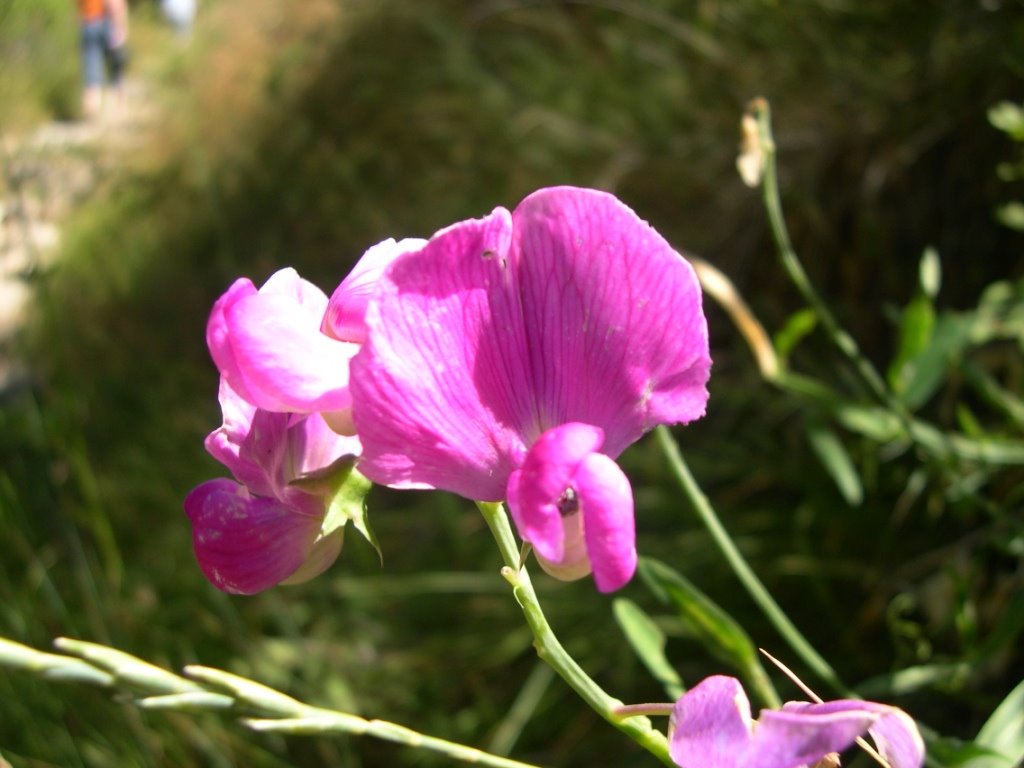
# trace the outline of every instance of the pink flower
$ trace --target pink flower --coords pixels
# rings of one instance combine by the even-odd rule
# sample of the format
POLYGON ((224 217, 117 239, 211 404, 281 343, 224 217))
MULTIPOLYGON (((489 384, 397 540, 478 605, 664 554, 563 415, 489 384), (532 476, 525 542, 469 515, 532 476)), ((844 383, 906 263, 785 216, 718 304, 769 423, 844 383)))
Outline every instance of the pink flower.
POLYGON ((207 325, 207 343, 215 363, 222 376, 244 400, 263 410, 284 413, 324 412, 341 431, 351 434, 351 400, 348 388, 349 362, 360 346, 331 338, 319 331, 328 303, 324 293, 289 268, 276 272, 258 291, 248 278, 239 278, 215 304, 207 325))
POLYGON ((598 589, 611 592, 627 582, 636 567, 635 537, 630 486, 613 459, 656 424, 688 422, 704 414, 710 361, 700 290, 692 268, 659 234, 610 194, 562 186, 530 194, 511 214, 501 207, 485 218, 458 223, 438 233, 420 249, 396 257, 380 278, 364 315, 368 339, 352 363, 353 417, 364 448, 360 468, 373 481, 399 487, 439 487, 476 500, 507 500, 522 538, 532 543, 544 567, 561 578, 576 578, 593 570, 598 589))
POLYGON ((340 475, 358 486, 364 480, 352 477, 351 466, 335 467, 344 456, 355 458, 361 450, 351 422, 351 398, 348 390, 349 362, 366 336, 363 317, 377 278, 398 255, 424 245, 422 240, 393 241, 389 239, 369 249, 330 298, 289 268, 277 272, 257 291, 249 279, 239 278, 215 304, 207 325, 207 344, 221 374, 220 401, 225 422, 206 439, 206 449, 232 472, 237 482, 221 478, 201 484, 187 496, 184 507, 193 524, 193 543, 202 571, 218 587, 229 592, 254 593, 279 583, 296 583, 319 574, 334 561, 340 550, 344 521, 353 520, 358 530, 376 545, 362 516, 361 497, 348 500, 357 508, 341 512, 341 519, 325 522, 327 499, 340 475), (310 479, 333 470, 336 475, 325 484, 310 479))
POLYGON ((857 700, 841 700, 821 703, 789 702, 779 710, 763 710, 756 721, 752 719, 749 702, 739 682, 731 677, 713 676, 706 679, 682 696, 674 705, 669 730, 670 756, 681 768, 809 768, 830 754, 850 747, 857 738, 868 732, 881 755, 893 768, 920 768, 924 759, 924 746, 917 728, 912 719, 900 709, 879 703, 857 700))
POLYGON ((280 414, 253 407, 222 379, 220 397, 225 423, 206 438, 206 449, 232 472, 237 482, 222 478, 200 484, 186 498, 184 508, 193 525, 193 544, 201 570, 214 585, 225 592, 253 594, 280 583, 298 583, 318 575, 336 559, 342 544, 342 528, 323 533, 327 499, 322 489, 294 483, 359 453, 358 439, 335 434, 319 415, 280 414))

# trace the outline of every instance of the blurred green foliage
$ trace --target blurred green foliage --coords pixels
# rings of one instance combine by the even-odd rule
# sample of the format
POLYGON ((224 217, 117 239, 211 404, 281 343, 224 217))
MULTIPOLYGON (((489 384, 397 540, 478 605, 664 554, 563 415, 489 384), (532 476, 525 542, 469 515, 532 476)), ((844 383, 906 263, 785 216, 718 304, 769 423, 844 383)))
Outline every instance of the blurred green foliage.
MULTIPOLYGON (((217 594, 195 568, 181 500, 191 486, 222 471, 201 450, 202 437, 219 423, 215 376, 202 340, 212 300, 240 273, 258 282, 288 264, 329 292, 368 245, 388 236, 424 236, 456 220, 513 204, 540 185, 568 183, 612 189, 677 245, 709 258, 728 274, 769 329, 781 329, 788 365, 826 386, 828 397, 815 399, 764 384, 724 313, 708 305, 715 361, 709 415, 676 435, 741 548, 783 606, 848 683, 903 705, 940 734, 970 739, 1024 674, 1019 635, 1024 625, 1021 441, 1021 236, 992 218, 1008 192, 993 171, 1015 151, 985 120, 988 107, 1020 92, 1024 45, 1022 2, 947 0, 928 5, 875 0, 576 2, 337 0, 208 2, 190 49, 151 50, 167 121, 69 224, 59 264, 41 278, 36 312, 22 342, 31 385, 4 393, 0 411, 0 523, 8 543, 0 563, 0 634, 42 648, 57 634, 105 642, 174 668, 196 661, 252 676, 309 702, 385 718, 486 748, 492 737, 521 759, 562 766, 643 764, 642 756, 555 682, 531 698, 536 708, 513 746, 503 720, 535 666, 530 637, 497 572, 498 558, 472 506, 450 496, 372 490, 369 504, 385 562, 354 536, 331 571, 309 584, 243 599, 217 594), (796 247, 816 284, 912 413, 932 430, 915 443, 903 440, 893 414, 870 400, 805 315, 778 267, 759 201, 734 172, 739 115, 755 94, 772 99, 786 209, 796 247), (942 270, 941 290, 919 279, 920 254, 930 245, 942 270), (1010 452, 1003 462, 973 452, 978 443, 1010 452)), ((215 717, 141 713, 96 691, 50 686, 4 672, 0 674, 0 752, 16 766, 441 765, 436 759, 370 741, 255 737, 215 717)), ((780 640, 744 596, 669 479, 656 445, 645 440, 623 457, 636 494, 641 552, 666 562, 781 659, 780 640)), ((585 582, 563 585, 538 577, 541 598, 564 642, 598 680, 626 702, 666 697, 613 622, 611 603, 585 582)), ((691 627, 669 615, 638 579, 622 594, 650 614, 665 638, 664 654, 686 685, 722 668, 691 627)), ((55 22, 32 50, 66 44, 55 22)), ((19 37, 3 22, 0 47, 16 51, 19 37)))
POLYGON ((48 116, 66 120, 78 114, 79 81, 77 52, 78 41, 73 4, 67 0, 0 0, 0 125, 5 129, 22 128, 48 116))

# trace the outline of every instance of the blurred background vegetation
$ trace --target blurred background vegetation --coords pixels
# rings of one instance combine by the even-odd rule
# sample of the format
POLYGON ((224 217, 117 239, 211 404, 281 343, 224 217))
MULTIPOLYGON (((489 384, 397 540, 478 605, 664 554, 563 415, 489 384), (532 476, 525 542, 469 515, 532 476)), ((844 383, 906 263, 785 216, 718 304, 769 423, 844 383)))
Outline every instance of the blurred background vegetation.
MULTIPOLYGON (((38 299, 13 348, 29 372, 0 395, 0 635, 44 649, 58 634, 104 642, 173 668, 197 661, 254 677, 306 701, 400 722, 425 732, 557 766, 651 764, 555 681, 530 700, 526 722, 506 715, 538 662, 520 615, 497 573, 498 555, 471 504, 443 494, 371 492, 371 516, 384 549, 385 565, 355 536, 330 572, 311 583, 247 598, 223 596, 206 583, 195 564, 181 501, 191 486, 223 472, 202 450, 202 437, 219 424, 215 374, 202 338, 209 306, 237 274, 260 282, 290 264, 329 293, 365 248, 385 237, 424 236, 447 224, 516 203, 537 186, 567 183, 611 189, 681 249, 703 256, 730 277, 797 369, 828 386, 835 403, 812 401, 763 382, 741 337, 717 306, 707 304, 715 363, 708 417, 676 433, 697 477, 770 590, 850 686, 902 705, 942 737, 969 739, 1024 674, 1024 471, 1022 467, 1024 312, 1022 233, 997 222, 995 210, 1024 196, 1020 181, 996 175, 997 165, 1018 162, 1021 148, 987 120, 990 106, 1024 98, 1024 3, 1012 0, 941 0, 926 4, 885 0, 581 0, 573 3, 514 0, 208 0, 187 46, 158 31, 153 4, 137 1, 132 69, 148 79, 162 117, 65 222, 55 265, 31 275, 38 299), (825 337, 813 329, 777 262, 758 193, 745 189, 734 168, 743 105, 759 94, 772 101, 784 203, 797 250, 829 304, 910 409, 945 434, 934 446, 909 445, 891 431, 825 337), (919 285, 919 263, 929 247, 941 266, 941 290, 919 285)), ((100 691, 51 684, 0 671, 0 753, 15 766, 432 766, 444 761, 374 741, 253 736, 219 717, 142 713, 100 691)), ((0 119, 6 136, 78 110, 74 4, 62 0, 0 1, 0 119)), ((808 678, 736 582, 670 479, 656 444, 647 439, 624 456, 636 495, 641 552, 671 564, 730 612, 755 640, 808 678)), ((614 623, 610 602, 586 581, 564 585, 539 576, 540 595, 565 644, 602 684, 625 701, 666 700, 614 623)), ((669 637, 668 657, 688 685, 729 666, 637 579, 622 594, 650 611, 669 637)))

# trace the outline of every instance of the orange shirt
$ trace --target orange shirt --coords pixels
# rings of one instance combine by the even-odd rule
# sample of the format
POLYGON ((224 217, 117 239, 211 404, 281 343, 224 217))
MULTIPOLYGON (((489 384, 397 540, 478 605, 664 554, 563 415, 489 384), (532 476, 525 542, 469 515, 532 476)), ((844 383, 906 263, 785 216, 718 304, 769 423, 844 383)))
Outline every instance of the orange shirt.
POLYGON ((82 19, 86 21, 90 21, 101 18, 105 15, 105 4, 104 0, 78 0, 79 11, 82 19))

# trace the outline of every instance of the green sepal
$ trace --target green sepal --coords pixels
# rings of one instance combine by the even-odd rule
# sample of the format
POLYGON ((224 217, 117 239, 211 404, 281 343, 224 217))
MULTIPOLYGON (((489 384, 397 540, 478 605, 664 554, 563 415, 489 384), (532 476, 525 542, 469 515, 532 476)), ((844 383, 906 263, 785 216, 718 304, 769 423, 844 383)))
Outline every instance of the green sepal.
POLYGON ((321 541, 351 522, 353 526, 376 551, 383 565, 383 556, 378 540, 369 524, 365 499, 373 484, 355 468, 356 456, 343 456, 327 467, 292 481, 291 485, 307 492, 323 496, 326 502, 326 513, 317 541, 321 541))

